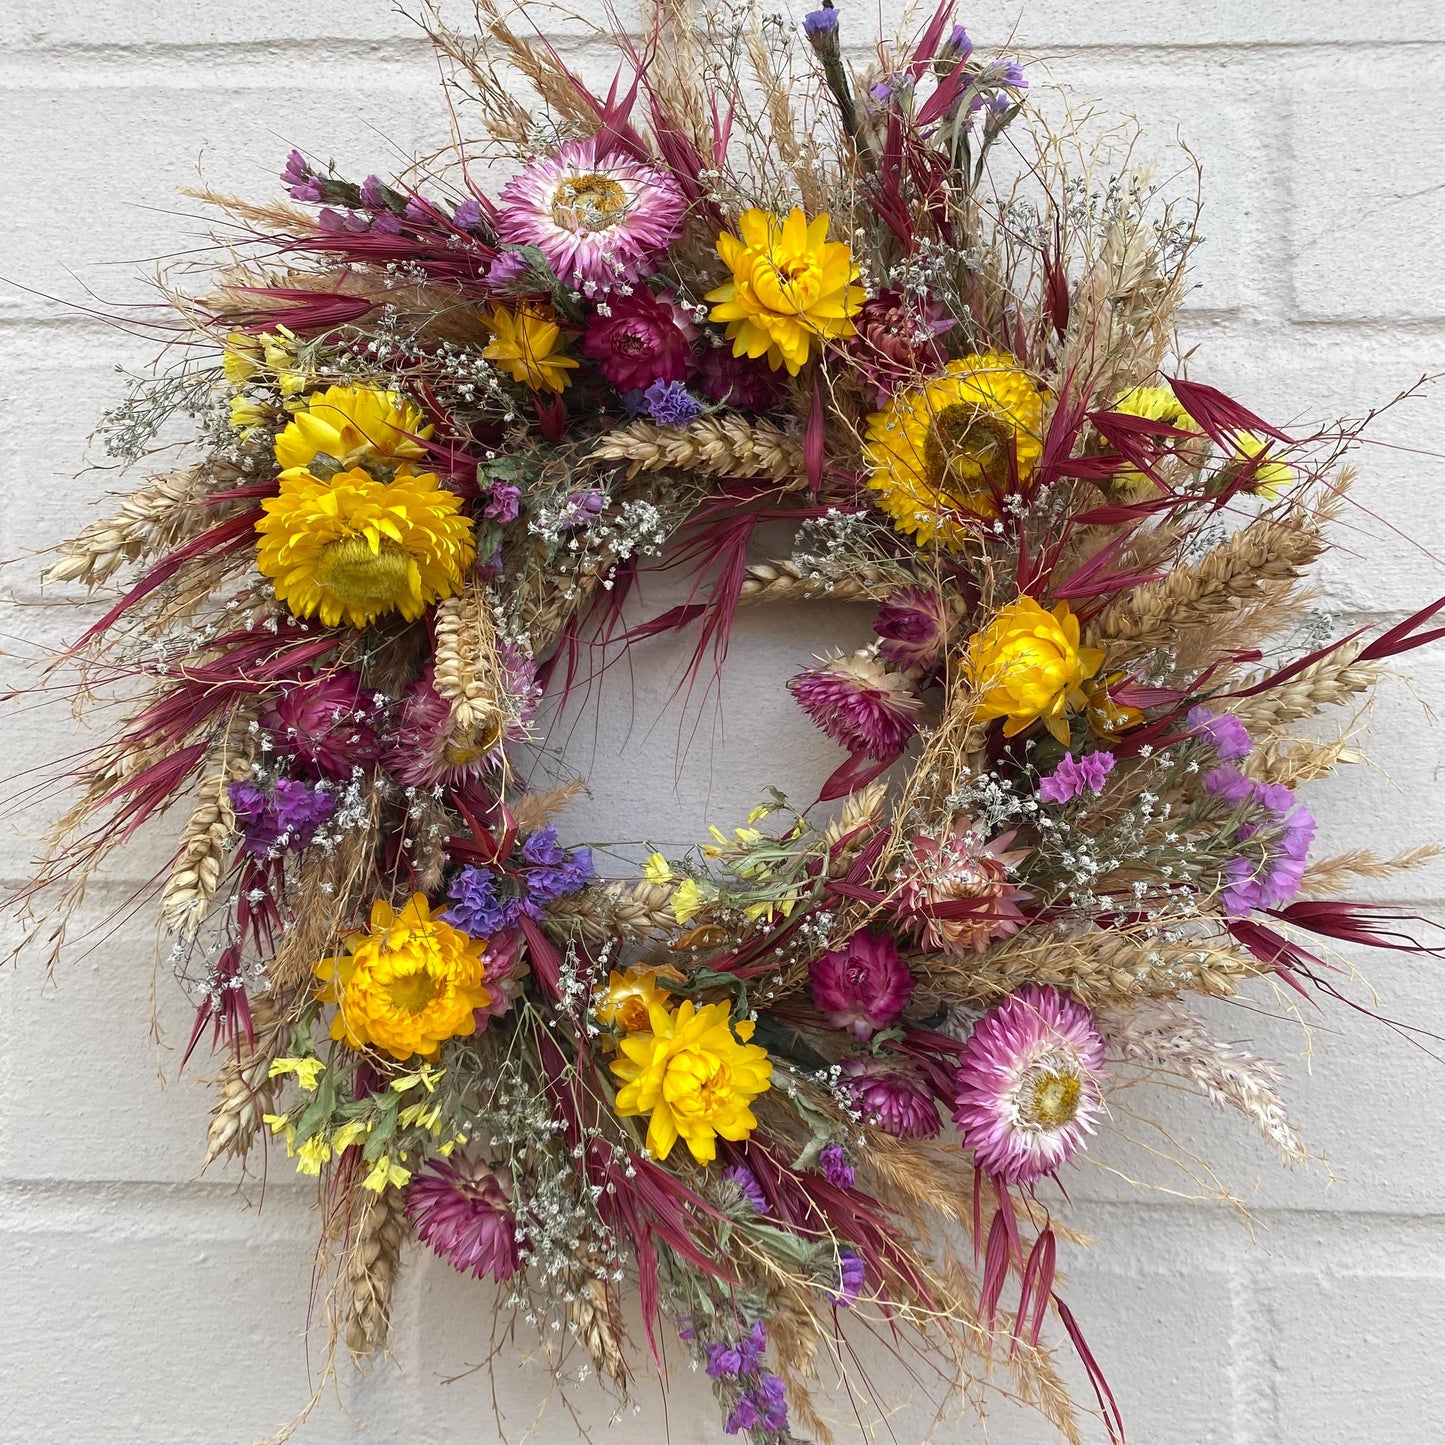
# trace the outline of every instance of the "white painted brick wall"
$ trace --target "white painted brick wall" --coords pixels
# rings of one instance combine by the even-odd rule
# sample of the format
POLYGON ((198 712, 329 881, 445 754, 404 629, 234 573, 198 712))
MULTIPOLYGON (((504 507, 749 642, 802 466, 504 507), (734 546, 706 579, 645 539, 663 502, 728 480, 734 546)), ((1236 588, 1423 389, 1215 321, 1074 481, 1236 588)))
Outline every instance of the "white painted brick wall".
MULTIPOLYGON (((1174 1094, 1138 1102, 1178 1140, 1219 1164, 1219 1177, 1140 1193, 1120 1176, 1159 1175, 1140 1148, 1108 1137, 1070 1184, 1097 1250, 1067 1257, 1071 1299, 1116 1388, 1137 1445, 1417 1445, 1445 1439, 1445 1390, 1436 1347, 1445 1327, 1441 1110, 1445 1066, 1383 1028, 1343 1013, 1312 1017, 1313 1031, 1237 1008, 1217 1014, 1229 1035, 1292 1062, 1292 1095, 1309 1137, 1329 1163, 1289 1177, 1229 1122, 1174 1094)), ((61 1445, 246 1445, 290 1417, 322 1374, 318 1340, 305 1341, 314 1217, 284 1161, 242 1199, 222 1173, 195 1174, 209 1099, 174 1070, 189 1011, 163 972, 156 981, 162 1042, 150 1038, 148 1000, 157 959, 149 930, 138 919, 75 950, 52 982, 35 961, 0 975, 0 1265, 6 1364, 0 1442, 61 1445)), ((1189 313, 1195 372, 1278 420, 1357 413, 1445 363, 1445 9, 1433 0, 1013 0, 963 16, 983 44, 1018 37, 1076 94, 1136 113, 1163 147, 1177 126, 1206 166, 1208 239, 1189 313)), ((204 226, 176 191, 197 177, 264 197, 293 142, 364 173, 440 130, 434 75, 414 29, 379 0, 332 6, 156 0, 8 0, 0 6, 0 275, 33 290, 0 286, 0 468, 6 558, 74 531, 111 479, 77 471, 87 430, 121 390, 113 365, 142 366, 148 348, 40 295, 135 299, 146 261, 197 245, 204 226)), ((801 773, 831 767, 778 684, 811 650, 862 626, 845 608, 817 610, 807 636, 750 616, 740 630, 716 745, 700 740, 677 792, 643 747, 679 654, 658 643, 656 675, 640 678, 635 720, 614 706, 596 735, 597 793, 574 827, 617 835, 648 791, 650 831, 688 838, 766 780, 768 755, 796 748, 801 773)), ((476 1366, 493 1338, 486 1292, 418 1255, 397 1301, 397 1362, 342 1381, 350 1417, 326 1394, 298 1441, 486 1442, 523 1436, 545 1391, 545 1371, 509 1355, 492 1390, 476 1366)), ((1445 654, 1414 662, 1415 686, 1386 694, 1367 735, 1376 770, 1358 769, 1315 794, 1326 846, 1423 842, 1440 836, 1442 748, 1427 711, 1445 706, 1445 654)), ((1445 545, 1445 405, 1435 396, 1388 413, 1363 453, 1360 500, 1439 556, 1445 545)), ((1323 573, 1325 601, 1356 621, 1397 613, 1441 589, 1440 567, 1385 525, 1365 518, 1323 573)), ((17 679, 26 650, 74 634, 87 609, 40 594, 24 564, 9 567, 0 689, 17 679)), ((1445 980, 1432 965, 1376 956, 1365 961, 1386 1013, 1440 1030, 1445 1023, 1445 980)), ((3 772, 30 768, 75 746, 64 711, 10 709, 3 772)), ((707 1394, 683 1378, 673 1388, 667 1438, 688 1445, 718 1438, 707 1394)), ((0 841, 0 880, 16 881, 53 801, 40 796, 16 811, 0 841)), ((87 918, 104 918, 165 856, 160 842, 142 847, 87 904, 87 918)), ((1445 866, 1392 884, 1389 896, 1430 914, 1445 911, 1445 866)), ((1039 1424, 1001 1410, 987 1437, 1011 1445, 1044 1440, 1039 1424)), ((579 1438, 564 1412, 551 1410, 534 1438, 549 1445, 579 1438)), ((912 1409, 895 1421, 895 1439, 912 1445, 927 1419, 912 1409)), ((670 756, 677 718, 668 714, 652 741, 670 756)), ((950 1442, 984 1438, 967 1423, 940 1432, 950 1442)), ((665 1438, 661 1413, 648 1407, 647 1436, 665 1438)))

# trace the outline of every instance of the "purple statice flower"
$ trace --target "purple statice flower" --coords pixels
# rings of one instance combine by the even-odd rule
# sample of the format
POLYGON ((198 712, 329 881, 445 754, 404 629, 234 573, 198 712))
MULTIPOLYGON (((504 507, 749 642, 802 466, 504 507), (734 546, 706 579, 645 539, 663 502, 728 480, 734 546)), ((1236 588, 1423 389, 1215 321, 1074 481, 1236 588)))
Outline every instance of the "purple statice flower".
POLYGON ((489 499, 482 513, 485 517, 502 525, 506 525, 515 520, 518 514, 521 494, 520 489, 514 485, 498 482, 492 486, 489 499))
POLYGON ((1028 89, 1028 82, 1021 64, 1017 62, 1006 62, 994 79, 998 85, 1015 89, 1028 89))
POLYGON ((526 255, 518 250, 506 250, 499 253, 488 267, 486 278, 490 287, 497 290, 505 290, 513 288, 526 281, 532 275, 532 266, 526 255))
POLYGON ((896 82, 891 77, 880 80, 869 89, 869 95, 873 102, 880 106, 886 105, 891 99, 896 89, 896 82))
POLYGON ((344 232, 355 234, 365 234, 373 228, 373 218, 350 210, 340 211, 330 207, 323 207, 319 212, 317 218, 319 229, 326 233, 344 232))
POLYGON ((1213 749, 1222 762, 1235 761, 1246 757, 1252 749, 1252 742, 1247 731, 1238 718, 1228 714, 1217 714, 1202 705, 1190 709, 1186 715, 1186 724, 1213 749))
POLYGON ((1239 807, 1250 799, 1255 794, 1255 784, 1234 767, 1223 767, 1211 771, 1204 777, 1204 791, 1233 807, 1239 807))
POLYGON ((589 525, 605 510, 609 499, 606 492, 596 488, 591 488, 568 495, 564 501, 554 525, 559 532, 589 525))
POLYGON ((830 4, 826 4, 823 8, 805 14, 803 23, 805 34, 809 39, 815 39, 820 36, 836 35, 839 29, 839 12, 830 4))
POLYGON ((711 1342, 706 1347, 706 1373, 713 1379, 736 1378, 755 1374, 760 1367, 767 1342, 766 1328, 762 1319, 754 1322, 746 1334, 731 1342, 711 1342))
POLYGON ((735 1164, 725 1170, 723 1177, 736 1187, 742 1199, 753 1213, 763 1215, 769 1212, 768 1201, 756 1176, 746 1164, 735 1164))
POLYGON ((386 202, 382 188, 382 183, 376 175, 370 173, 364 180, 360 188, 360 200, 363 205, 372 209, 386 209, 386 202))
POLYGON ((1039 782, 1038 797, 1041 802, 1061 805, 1081 796, 1086 790, 1097 794, 1102 792, 1106 779, 1115 766, 1115 755, 1106 751, 1095 751, 1081 758, 1076 758, 1071 754, 1066 755, 1053 772, 1039 782))
POLYGON ((467 230, 477 227, 481 221, 481 209, 480 202, 474 197, 469 197, 456 207, 453 218, 453 223, 458 229, 467 230))
POLYGON ((446 912, 447 920, 473 937, 487 938, 515 924, 519 913, 519 900, 499 893, 497 876, 485 867, 467 866, 461 869, 448 890, 451 905, 446 912))
POLYGON ((288 156, 280 178, 292 198, 299 201, 318 202, 323 198, 319 175, 310 166, 298 150, 293 149, 288 156))
POLYGON ((730 1435, 735 1435, 752 1430, 759 1425, 759 1417, 758 1410, 751 1394, 745 1394, 737 1403, 729 1414, 724 1425, 725 1432, 730 1435))
POLYGON ((405 218, 414 223, 426 224, 435 221, 439 214, 439 208, 433 203, 420 196, 414 196, 407 199, 404 212, 405 218))
POLYGON ((565 852, 558 839, 555 827, 549 824, 529 836, 524 843, 522 849, 522 857, 528 864, 547 866, 557 866, 565 860, 565 852))
POLYGON ((974 45, 963 24, 956 24, 944 44, 944 55, 952 61, 965 60, 973 53, 974 45))
POLYGON ((838 1282, 835 1290, 829 1292, 829 1299, 836 1307, 851 1308, 858 1298, 866 1279, 866 1267, 861 1257, 853 1250, 845 1246, 840 1248, 838 1256, 838 1282))
POLYGON ((255 858, 268 858, 286 850, 297 851, 309 845, 318 828, 331 816, 336 804, 335 796, 328 790, 302 781, 282 778, 268 789, 249 781, 232 782, 229 786, 229 797, 243 836, 245 849, 255 858))
POLYGON ((837 1144, 831 1144, 824 1147, 819 1156, 822 1173, 829 1184, 838 1189, 851 1189, 856 1181, 856 1171, 849 1162, 843 1148, 837 1144))
POLYGON ((655 424, 662 426, 684 427, 703 414, 704 406, 687 391, 686 387, 679 381, 664 381, 658 380, 645 388, 644 393, 650 417, 655 424))

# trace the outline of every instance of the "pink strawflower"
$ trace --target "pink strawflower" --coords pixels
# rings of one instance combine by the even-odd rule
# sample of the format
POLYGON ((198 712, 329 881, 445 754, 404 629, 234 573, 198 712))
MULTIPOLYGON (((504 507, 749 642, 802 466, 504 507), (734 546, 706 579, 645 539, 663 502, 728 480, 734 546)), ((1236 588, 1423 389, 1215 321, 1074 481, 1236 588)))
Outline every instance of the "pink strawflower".
POLYGON ((524 740, 536 708, 535 670, 529 659, 507 646, 498 650, 503 672, 502 702, 505 715, 499 726, 456 737, 450 725, 451 705, 435 688, 433 668, 429 665, 409 688, 398 709, 395 725, 386 741, 383 764, 394 780, 406 786, 429 788, 457 784, 483 776, 498 765, 505 743, 524 740))
POLYGON ((343 669, 320 675, 307 670, 274 700, 259 722, 279 753, 300 760, 316 773, 334 779, 350 779, 354 767, 366 767, 375 762, 381 749, 374 729, 375 707, 370 696, 364 692, 360 674, 343 669))
POLYGON ((583 339, 583 353, 597 361, 604 376, 618 391, 645 390, 656 382, 683 382, 692 366, 692 345, 699 331, 668 293, 656 294, 641 285, 630 294, 607 297, 608 315, 595 314, 589 319, 583 339))
POLYGON ((856 331, 848 347, 880 402, 899 386, 926 380, 943 370, 948 360, 947 350, 939 338, 954 325, 954 320, 938 302, 907 299, 897 291, 885 290, 866 302, 855 320, 856 331))
POLYGON ((757 412, 767 411, 779 405, 783 398, 783 388, 778 376, 766 364, 734 356, 730 347, 719 347, 706 350, 699 365, 698 389, 711 400, 730 407, 757 412))
POLYGON ((1089 1011, 1066 993, 1051 987, 1028 985, 1002 1000, 977 1022, 960 1058, 954 1117, 981 1171, 1012 1184, 1028 1185, 1053 1172, 1083 1146, 1103 1108, 1100 1091, 1105 1045, 1089 1011))
POLYGON ((509 1186, 504 1177, 459 1157, 451 1160, 433 1159, 413 1178, 406 1189, 405 1210, 422 1242, 461 1272, 502 1282, 518 1271, 519 1259, 509 1186))
POLYGON ((850 656, 838 654, 819 661, 823 664, 797 675, 787 684, 794 697, 818 727, 842 747, 882 760, 897 756, 917 730, 915 715, 923 705, 906 678, 864 652, 850 656))
POLYGON ((832 1028, 851 1029, 859 1040, 865 1042, 876 1033, 893 1025, 901 1016, 914 990, 914 981, 891 938, 884 934, 861 930, 853 934, 843 947, 827 952, 810 965, 810 978, 813 1003, 832 1028))
POLYGON ((505 244, 538 246, 561 281, 579 288, 609 290, 620 278, 634 278, 644 270, 651 255, 667 247, 678 233, 686 201, 672 178, 619 152, 604 154, 600 136, 563 144, 555 154, 534 159, 500 191, 497 235, 505 244))
POLYGON ((1106 779, 1117 762, 1111 752, 1096 751, 1078 759, 1070 754, 1065 756, 1053 773, 1041 779, 1037 794, 1040 801, 1053 804, 1063 804, 1080 796, 1086 791, 1101 793, 1106 779))
POLYGON ((911 587, 897 592, 881 604, 874 622, 874 630, 880 639, 879 652, 888 661, 903 669, 929 669, 937 664, 949 639, 953 620, 948 602, 938 589, 911 587))
POLYGON ((853 1058, 844 1060, 844 1086, 866 1122, 895 1137, 907 1139, 932 1138, 940 1132, 941 1124, 935 1100, 923 1082, 910 1072, 882 1060, 853 1058))
POLYGON ((988 840, 969 819, 957 819, 951 831, 940 837, 922 833, 910 840, 910 857, 899 880, 895 906, 902 915, 917 920, 923 941, 932 948, 961 953, 970 949, 983 953, 990 943, 1017 933, 1027 920, 1017 905, 1031 896, 1009 882, 1009 875, 1026 856, 1028 850, 1008 851, 1016 833, 1011 831, 988 840))
POLYGON ((489 1002, 484 1008, 476 1010, 477 1032, 481 1031, 491 1019, 504 1015, 522 993, 527 970, 524 958, 524 942, 519 929, 508 929, 487 939, 483 965, 483 983, 489 995, 489 1002))

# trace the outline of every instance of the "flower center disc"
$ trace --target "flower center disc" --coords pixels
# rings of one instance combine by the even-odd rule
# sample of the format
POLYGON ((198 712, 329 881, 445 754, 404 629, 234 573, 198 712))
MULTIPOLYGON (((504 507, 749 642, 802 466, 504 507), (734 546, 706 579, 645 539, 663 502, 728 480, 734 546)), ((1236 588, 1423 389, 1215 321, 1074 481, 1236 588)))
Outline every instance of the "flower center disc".
POLYGON ((439 992, 437 982, 424 972, 395 977, 387 987, 391 1001, 395 1007, 411 1014, 421 1013, 439 992))
POLYGON ((558 225, 569 229, 595 232, 609 229, 621 219, 627 210, 627 194, 619 182, 596 172, 569 178, 555 190, 552 206, 553 217, 558 225))
POLYGON ((347 606, 360 609, 384 609, 407 594, 411 562, 405 552, 390 541, 383 541, 379 551, 373 552, 366 538, 357 536, 342 539, 330 544, 321 552, 316 569, 318 580, 347 606))
POLYGON ((1047 1130, 1054 1130, 1073 1122, 1077 1115, 1081 1096, 1081 1082, 1076 1073, 1045 1069, 1036 1075, 1024 1092, 1022 1113, 1025 1120, 1047 1130))
POLYGON ((946 406, 935 415, 927 431, 924 460, 929 481, 941 491, 954 491, 964 495, 977 494, 986 487, 1003 488, 1009 480, 1009 460, 1014 434, 1006 420, 982 408, 963 402, 956 402, 946 406))

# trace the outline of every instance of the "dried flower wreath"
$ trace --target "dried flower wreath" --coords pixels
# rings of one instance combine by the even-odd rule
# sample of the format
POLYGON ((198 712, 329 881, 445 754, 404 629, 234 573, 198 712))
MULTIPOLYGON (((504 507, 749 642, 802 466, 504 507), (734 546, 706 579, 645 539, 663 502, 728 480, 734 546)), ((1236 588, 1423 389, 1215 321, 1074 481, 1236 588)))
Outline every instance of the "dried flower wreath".
POLYGON ((171 413, 201 416, 197 461, 149 481, 63 549, 48 576, 97 588, 131 566, 139 575, 69 655, 88 690, 142 691, 124 724, 75 770, 79 794, 24 901, 57 889, 62 915, 106 856, 182 797, 191 809, 158 901, 177 967, 223 1060, 206 1162, 275 1140, 319 1186, 336 1333, 359 1356, 385 1344, 390 1290, 408 1233, 542 1327, 559 1367, 578 1349, 620 1398, 638 1362, 623 1329, 622 1286, 636 1289, 651 1362, 690 1354, 713 1381, 727 1431, 769 1445, 827 1433, 809 1390, 851 1310, 969 1400, 992 1370, 1073 1440, 1078 1426, 1042 1334, 1052 1319, 1080 1355, 1111 1434, 1123 1433, 1113 1395, 1054 1279, 1064 1172, 1107 1116, 1112 1085, 1141 1071, 1177 1075, 1298 1161, 1305 1150, 1278 1097, 1274 1067, 1215 1041, 1187 997, 1225 998, 1256 981, 1331 995, 1331 942, 1420 947, 1367 907, 1319 895, 1424 857, 1307 859, 1315 824, 1296 790, 1349 758, 1346 743, 1296 740, 1289 725, 1369 695, 1389 658, 1438 636, 1437 603, 1378 635, 1309 642, 1305 578, 1346 500, 1348 428, 1293 438, 1180 370, 1172 342, 1195 219, 1129 168, 1096 185, 1086 151, 1030 113, 1020 64, 979 54, 945 3, 914 38, 847 65, 835 8, 787 26, 658 0, 638 40, 617 28, 618 75, 605 97, 483 0, 476 39, 430 28, 507 181, 489 192, 467 146, 405 180, 346 179, 293 152, 281 177, 295 205, 222 198, 234 260, 205 293, 174 291, 186 356, 110 419, 118 452, 138 460, 171 413), (640 879, 608 880, 552 823, 571 793, 528 786, 525 762, 540 699, 568 691, 581 660, 672 629, 696 631, 695 669, 720 665, 736 608, 819 597, 873 605, 876 642, 801 671, 792 697, 846 755, 812 807, 775 796, 686 856, 647 855, 640 879), (692 600, 640 626, 623 624, 622 599, 662 548, 698 577, 692 600), (792 558, 749 563, 749 543, 764 520, 797 529, 792 558))

